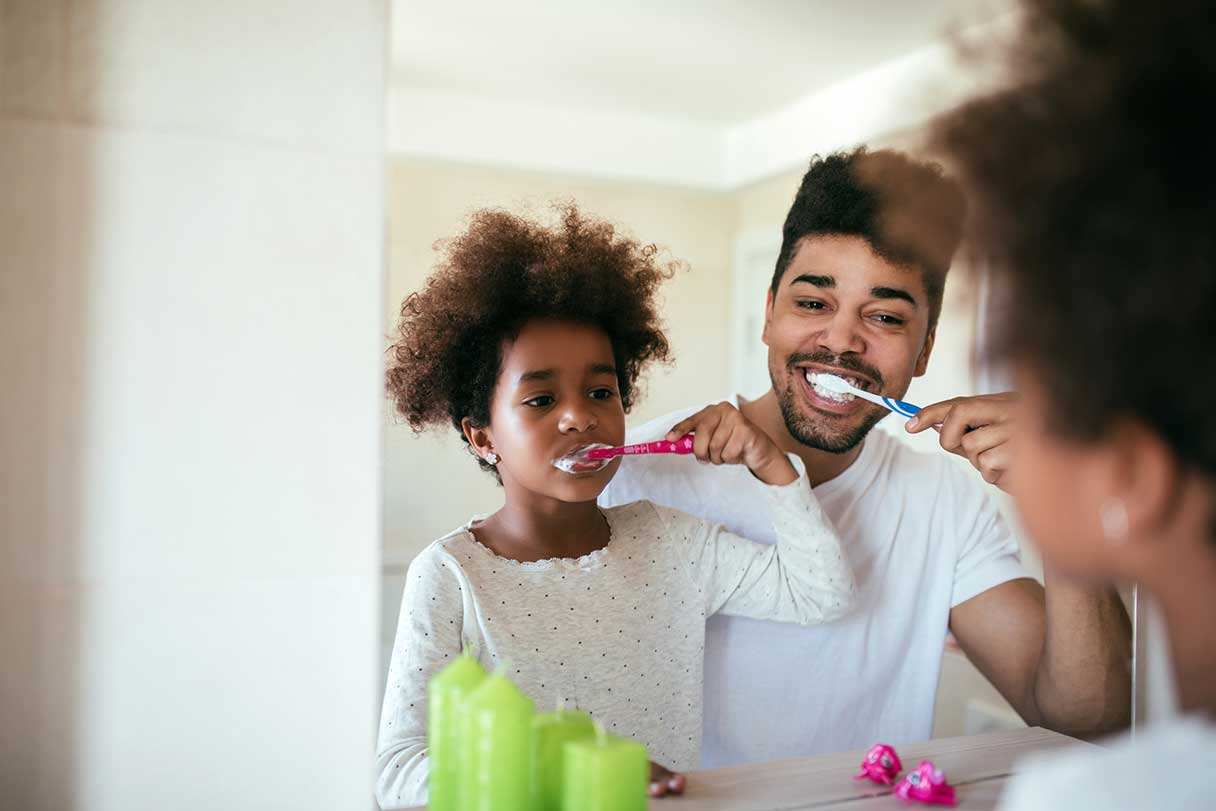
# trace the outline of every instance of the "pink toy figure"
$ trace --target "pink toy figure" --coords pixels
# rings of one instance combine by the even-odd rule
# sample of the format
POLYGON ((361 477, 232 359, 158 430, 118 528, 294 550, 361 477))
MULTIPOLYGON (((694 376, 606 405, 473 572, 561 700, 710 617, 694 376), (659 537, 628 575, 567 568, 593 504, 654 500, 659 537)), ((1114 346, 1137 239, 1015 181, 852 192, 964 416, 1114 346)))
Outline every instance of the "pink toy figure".
POLYGON ((890 786, 902 767, 901 761, 893 748, 887 744, 876 743, 867 753, 861 764, 861 773, 855 775, 854 779, 868 778, 876 783, 880 783, 890 786))
POLYGON ((943 772, 930 761, 926 760, 921 762, 917 768, 907 774, 896 786, 893 793, 903 801, 913 800, 931 804, 956 805, 955 789, 947 783, 943 772))

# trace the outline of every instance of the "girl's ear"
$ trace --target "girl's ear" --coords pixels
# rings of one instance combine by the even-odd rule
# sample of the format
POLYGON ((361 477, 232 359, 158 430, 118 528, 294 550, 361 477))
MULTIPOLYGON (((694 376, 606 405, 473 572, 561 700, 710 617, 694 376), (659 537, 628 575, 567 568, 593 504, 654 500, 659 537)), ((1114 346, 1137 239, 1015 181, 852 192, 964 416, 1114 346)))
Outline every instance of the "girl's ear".
POLYGON ((1117 484, 1126 507, 1129 535, 1138 538, 1155 539, 1169 534, 1185 477, 1174 454, 1166 442, 1155 432, 1136 421, 1126 420, 1114 426, 1112 446, 1119 449, 1115 459, 1117 484))
POLYGON ((461 423, 462 430, 470 446, 479 457, 484 459, 494 451, 493 441, 488 427, 478 427, 466 416, 461 423))

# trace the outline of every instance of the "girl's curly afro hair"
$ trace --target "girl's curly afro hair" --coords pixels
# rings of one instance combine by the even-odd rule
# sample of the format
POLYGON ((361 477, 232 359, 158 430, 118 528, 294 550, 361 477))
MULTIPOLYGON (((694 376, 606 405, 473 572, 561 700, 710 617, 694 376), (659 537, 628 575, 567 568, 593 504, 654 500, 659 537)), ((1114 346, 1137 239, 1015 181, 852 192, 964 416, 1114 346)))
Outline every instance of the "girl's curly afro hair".
POLYGON ((572 203, 557 206, 558 221, 553 227, 498 209, 476 211, 462 234, 437 244, 442 259, 422 290, 407 297, 401 308, 397 340, 391 345, 386 387, 397 411, 416 432, 448 422, 464 437, 461 421, 467 417, 477 426, 489 425, 491 401, 499 374, 504 344, 514 339, 526 323, 535 319, 559 319, 598 326, 609 336, 618 372, 621 403, 627 413, 638 394, 637 382, 642 369, 652 361, 670 361, 670 351, 655 304, 660 283, 671 277, 677 264, 660 262, 656 245, 643 245, 618 233, 611 223, 586 216, 572 203))

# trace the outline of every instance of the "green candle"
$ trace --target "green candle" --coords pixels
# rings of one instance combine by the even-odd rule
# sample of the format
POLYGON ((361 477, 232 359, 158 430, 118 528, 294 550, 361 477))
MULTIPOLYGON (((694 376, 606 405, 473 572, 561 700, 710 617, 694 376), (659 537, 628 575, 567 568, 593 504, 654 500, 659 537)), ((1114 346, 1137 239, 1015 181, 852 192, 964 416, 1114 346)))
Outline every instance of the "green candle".
POLYGON ((495 672, 467 696, 461 707, 464 722, 461 743, 464 754, 462 763, 463 781, 459 796, 459 811, 529 811, 531 804, 531 731, 533 715, 533 703, 499 672, 495 672))
POLYGON ((460 760, 463 754, 461 743, 461 704, 466 696, 486 679, 486 674, 478 662, 466 652, 433 677, 428 686, 428 757, 429 767, 428 786, 429 808, 435 811, 457 811, 462 771, 460 760))
POLYGON ((648 803, 649 761, 645 747, 636 741, 607 734, 597 724, 597 734, 589 739, 567 742, 564 749, 563 811, 645 811, 648 803))
POLYGON ((570 741, 594 737, 595 727, 590 717, 582 712, 565 710, 561 704, 555 712, 538 715, 533 720, 532 743, 533 790, 536 808, 542 811, 560 811, 562 802, 563 758, 565 744, 570 741))

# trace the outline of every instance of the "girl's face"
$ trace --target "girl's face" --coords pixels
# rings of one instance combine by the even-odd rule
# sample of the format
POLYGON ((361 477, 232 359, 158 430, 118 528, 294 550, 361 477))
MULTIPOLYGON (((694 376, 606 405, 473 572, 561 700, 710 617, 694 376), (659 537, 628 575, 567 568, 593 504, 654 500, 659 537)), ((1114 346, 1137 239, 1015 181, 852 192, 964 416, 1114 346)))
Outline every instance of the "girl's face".
POLYGON ((571 474, 555 468, 553 461, 589 444, 621 445, 625 436, 625 417, 620 398, 614 357, 609 337, 597 327, 565 321, 539 320, 527 323, 515 340, 505 345, 501 369, 492 400, 490 424, 483 433, 500 460, 496 466, 509 493, 518 488, 566 502, 594 501, 612 478, 620 464, 619 458, 597 471, 571 474))
POLYGON ((1103 442, 1084 443, 1062 436, 1050 427, 1051 404, 1047 393, 1031 371, 1023 367, 1018 370, 1017 387, 1022 396, 1018 424, 1012 439, 1013 463, 1010 468, 1010 489, 1025 527, 1041 548, 1045 559, 1066 572, 1105 579, 1119 576, 1117 551, 1104 535, 1101 517, 1104 504, 1108 504, 1115 492, 1111 487, 1108 450, 1103 442))

